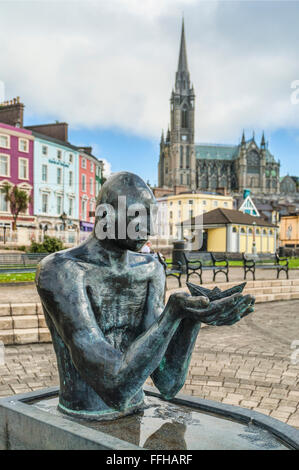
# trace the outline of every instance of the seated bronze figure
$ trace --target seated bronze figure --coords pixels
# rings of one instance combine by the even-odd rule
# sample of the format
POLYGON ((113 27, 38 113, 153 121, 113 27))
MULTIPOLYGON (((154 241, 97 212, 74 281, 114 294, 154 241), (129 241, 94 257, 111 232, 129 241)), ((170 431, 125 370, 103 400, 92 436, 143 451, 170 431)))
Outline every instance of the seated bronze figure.
MULTIPOLYGON (((36 277, 37 288, 41 299, 47 324, 50 330, 57 358, 60 380, 59 410, 74 416, 90 419, 110 419, 128 414, 142 408, 144 400, 143 385, 149 375, 164 398, 169 399, 175 396, 184 384, 190 360, 201 323, 212 325, 232 325, 253 310, 254 297, 244 296, 239 292, 222 298, 217 290, 209 301, 209 294, 195 291, 193 296, 186 293, 174 293, 164 306, 165 275, 164 269, 158 258, 151 255, 138 252, 146 241, 150 228, 150 206, 156 203, 150 188, 136 175, 126 172, 120 172, 110 177, 103 186, 98 196, 97 205, 111 205, 115 211, 115 239, 103 239, 97 235, 97 224, 101 224, 106 214, 96 214, 94 230, 88 239, 76 247, 49 255, 40 263, 36 277), (126 196, 126 208, 135 203, 145 206, 148 216, 148 232, 134 239, 120 236, 117 222, 121 216, 118 204, 119 197, 126 196)), ((125 221, 127 225, 135 218, 131 215, 125 215, 125 221)))

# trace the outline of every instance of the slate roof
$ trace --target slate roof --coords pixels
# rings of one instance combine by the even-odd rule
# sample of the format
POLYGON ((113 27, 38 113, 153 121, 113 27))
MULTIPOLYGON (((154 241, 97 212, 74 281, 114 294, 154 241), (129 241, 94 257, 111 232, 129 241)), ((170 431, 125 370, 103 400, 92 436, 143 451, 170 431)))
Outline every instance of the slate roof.
MULTIPOLYGON (((260 217, 255 217, 237 210, 226 209, 222 208, 218 208, 211 211, 204 213, 202 217, 203 226, 208 225, 219 225, 236 224, 253 225, 254 221, 257 226, 262 226, 275 227, 277 226, 260 217)), ((194 223, 194 217, 192 220, 192 226, 194 223)))
MULTIPOLYGON (((235 160, 239 153, 240 145, 210 144, 195 144, 195 151, 196 159, 219 160, 235 160)), ((270 163, 275 162, 275 158, 267 148, 266 150, 266 161, 270 163)), ((248 148, 253 139, 251 139, 246 142, 246 148, 248 148)))

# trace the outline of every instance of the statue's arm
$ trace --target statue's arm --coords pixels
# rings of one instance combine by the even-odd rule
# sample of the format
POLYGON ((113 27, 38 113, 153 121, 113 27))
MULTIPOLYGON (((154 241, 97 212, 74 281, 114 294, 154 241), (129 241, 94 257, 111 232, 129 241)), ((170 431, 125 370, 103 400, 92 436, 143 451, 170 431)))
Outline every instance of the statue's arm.
MULTIPOLYGON (((200 328, 201 322, 187 318, 183 318, 180 323, 165 352, 163 359, 151 375, 152 380, 163 396, 168 399, 173 398, 184 385, 191 357, 200 328)), ((158 318, 164 307, 164 290, 165 282, 162 274, 154 276, 150 284, 147 305, 147 315, 146 328, 154 321, 158 318)))
POLYGON ((84 271, 74 263, 69 262, 68 266, 56 266, 54 263, 41 269, 37 276, 37 288, 41 298, 43 306, 53 322, 59 335, 65 343, 70 353, 73 363, 84 379, 102 398, 108 405, 117 409, 123 409, 140 388, 148 377, 158 365, 164 356, 170 340, 178 327, 181 320, 173 313, 173 309, 166 307, 161 316, 150 326, 148 330, 139 336, 124 354, 112 347, 106 340, 95 319, 84 282, 84 271))

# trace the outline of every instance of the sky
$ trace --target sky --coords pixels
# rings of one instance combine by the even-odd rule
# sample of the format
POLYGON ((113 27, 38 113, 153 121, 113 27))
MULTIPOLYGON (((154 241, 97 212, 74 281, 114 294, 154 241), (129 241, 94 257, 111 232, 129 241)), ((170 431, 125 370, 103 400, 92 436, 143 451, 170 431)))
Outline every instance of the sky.
POLYGON ((25 105, 25 125, 62 121, 69 122, 69 141, 76 145, 92 145, 96 156, 107 161, 106 168, 114 172, 124 170, 135 172, 152 184, 157 184, 157 169, 161 131, 169 125, 169 101, 177 67, 182 16, 184 15, 189 70, 196 94, 195 123, 195 142, 239 144, 243 128, 248 139, 254 131, 258 144, 263 130, 270 150, 281 163, 281 174, 299 175, 299 80, 299 30, 298 25, 299 1, 280 1, 118 0, 8 0, 0 0, 0 100, 20 96, 25 105))

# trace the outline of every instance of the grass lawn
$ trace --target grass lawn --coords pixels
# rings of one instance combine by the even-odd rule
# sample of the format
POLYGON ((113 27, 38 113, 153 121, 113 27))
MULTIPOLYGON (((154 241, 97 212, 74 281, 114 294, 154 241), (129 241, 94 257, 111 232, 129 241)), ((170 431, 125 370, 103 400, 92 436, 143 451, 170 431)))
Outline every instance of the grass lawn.
POLYGON ((6 283, 10 282, 14 283, 23 282, 29 282, 29 281, 33 282, 35 279, 35 272, 31 273, 14 273, 4 274, 0 274, 0 284, 2 283, 6 283))

